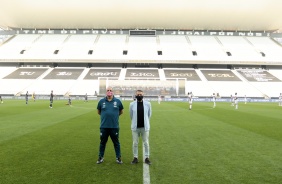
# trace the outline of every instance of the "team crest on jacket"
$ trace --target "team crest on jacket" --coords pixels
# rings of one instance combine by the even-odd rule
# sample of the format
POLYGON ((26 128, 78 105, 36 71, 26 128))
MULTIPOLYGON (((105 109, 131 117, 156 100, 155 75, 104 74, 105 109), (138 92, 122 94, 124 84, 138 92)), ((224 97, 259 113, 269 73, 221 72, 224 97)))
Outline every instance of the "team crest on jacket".
POLYGON ((114 107, 117 107, 117 102, 116 101, 113 103, 114 107))

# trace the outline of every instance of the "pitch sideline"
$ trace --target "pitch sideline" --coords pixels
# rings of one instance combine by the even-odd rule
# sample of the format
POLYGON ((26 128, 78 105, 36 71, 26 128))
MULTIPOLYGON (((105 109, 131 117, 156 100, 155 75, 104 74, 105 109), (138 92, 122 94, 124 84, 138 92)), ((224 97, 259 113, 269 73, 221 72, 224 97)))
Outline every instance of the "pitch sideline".
POLYGON ((150 184, 150 176, 149 169, 149 165, 144 162, 145 158, 145 148, 143 143, 143 184, 150 184))

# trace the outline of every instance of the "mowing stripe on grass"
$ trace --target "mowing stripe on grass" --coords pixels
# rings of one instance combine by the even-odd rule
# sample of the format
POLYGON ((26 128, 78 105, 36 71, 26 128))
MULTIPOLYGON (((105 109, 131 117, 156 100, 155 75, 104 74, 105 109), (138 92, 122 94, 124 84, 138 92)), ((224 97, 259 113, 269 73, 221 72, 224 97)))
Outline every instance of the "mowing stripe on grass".
POLYGON ((144 162, 145 158, 145 148, 143 143, 143 183, 146 184, 150 184, 150 176, 149 169, 149 165, 144 162))
MULTIPOLYGON (((173 110, 154 110, 155 113, 155 111, 166 112, 178 112, 183 111, 187 112, 189 110, 187 109, 177 109, 173 110)), ((211 110, 216 108, 210 107, 208 108, 194 109, 192 108, 193 111, 197 111, 206 110, 210 109, 211 110)))
POLYGON ((71 105, 71 107, 81 109, 92 109, 93 110, 95 108, 91 107, 83 107, 71 105))

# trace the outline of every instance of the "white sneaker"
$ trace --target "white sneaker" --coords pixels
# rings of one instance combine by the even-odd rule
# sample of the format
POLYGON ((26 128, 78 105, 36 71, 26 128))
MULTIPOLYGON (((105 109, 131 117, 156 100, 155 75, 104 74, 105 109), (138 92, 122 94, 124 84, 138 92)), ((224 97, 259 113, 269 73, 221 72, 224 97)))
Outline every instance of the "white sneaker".
POLYGON ((118 164, 122 164, 123 163, 121 159, 121 157, 120 157, 116 159, 116 161, 118 164))
POLYGON ((99 157, 96 163, 99 164, 100 164, 105 161, 103 159, 102 157, 99 157))

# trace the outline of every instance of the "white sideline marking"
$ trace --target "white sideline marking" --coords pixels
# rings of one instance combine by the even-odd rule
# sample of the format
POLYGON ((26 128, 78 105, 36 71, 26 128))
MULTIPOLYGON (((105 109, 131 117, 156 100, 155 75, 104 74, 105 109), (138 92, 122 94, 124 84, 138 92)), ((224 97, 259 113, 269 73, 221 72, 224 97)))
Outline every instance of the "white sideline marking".
POLYGON ((149 165, 144 162, 145 158, 145 148, 143 143, 143 183, 146 184, 150 184, 150 176, 149 169, 149 165))

